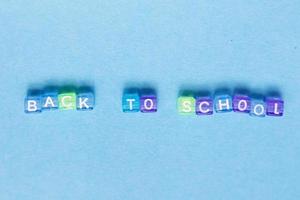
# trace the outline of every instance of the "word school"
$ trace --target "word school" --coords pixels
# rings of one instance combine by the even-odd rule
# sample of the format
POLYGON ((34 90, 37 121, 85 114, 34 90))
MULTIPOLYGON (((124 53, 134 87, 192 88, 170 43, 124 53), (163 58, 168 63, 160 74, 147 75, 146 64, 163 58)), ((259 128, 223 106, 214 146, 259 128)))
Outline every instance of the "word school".
POLYGON ((253 99, 246 95, 241 95, 237 94, 232 97, 229 95, 218 95, 213 99, 210 97, 196 97, 196 98, 188 96, 180 96, 177 101, 177 109, 180 114, 191 114, 195 113, 197 115, 212 115, 214 107, 215 113, 221 113, 234 111, 234 112, 250 114, 252 116, 265 117, 265 115, 272 116, 283 116, 284 106, 284 102, 281 98, 275 97, 268 97, 264 99, 253 99))
MULTIPOLYGON (((231 112, 231 111, 250 114, 251 116, 264 117, 267 115, 270 116, 283 116, 284 108, 284 102, 281 98, 277 97, 268 97, 264 99, 260 99, 250 98, 249 96, 237 94, 232 97, 229 95, 217 95, 214 99, 209 96, 203 97, 183 96, 179 96, 177 100, 177 110, 179 114, 187 115, 191 114, 202 115, 212 115, 214 110, 218 113, 231 112)), ((140 97, 138 93, 125 93, 122 100, 123 112, 129 113, 132 112, 138 112, 140 111, 144 113, 157 111, 157 97, 154 95, 141 95, 140 97)))

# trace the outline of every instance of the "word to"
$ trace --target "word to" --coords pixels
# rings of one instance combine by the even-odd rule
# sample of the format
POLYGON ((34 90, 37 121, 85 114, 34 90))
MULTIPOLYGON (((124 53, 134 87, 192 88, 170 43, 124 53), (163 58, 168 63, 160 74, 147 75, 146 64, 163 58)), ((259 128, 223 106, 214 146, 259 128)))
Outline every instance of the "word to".
POLYGON ((122 106, 123 112, 129 113, 132 112, 137 112, 141 111, 143 113, 150 113, 157 112, 157 96, 154 94, 141 94, 140 96, 139 92, 125 92, 123 95, 122 102, 122 106))

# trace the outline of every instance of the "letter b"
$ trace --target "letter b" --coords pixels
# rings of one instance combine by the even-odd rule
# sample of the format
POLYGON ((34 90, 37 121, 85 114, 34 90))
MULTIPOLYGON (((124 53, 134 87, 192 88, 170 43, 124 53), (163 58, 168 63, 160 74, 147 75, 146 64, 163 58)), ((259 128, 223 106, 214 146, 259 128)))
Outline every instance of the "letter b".
POLYGON ((38 113, 42 111, 41 106, 42 108, 41 103, 41 97, 39 96, 27 96, 25 99, 24 105, 24 109, 25 113, 38 113))

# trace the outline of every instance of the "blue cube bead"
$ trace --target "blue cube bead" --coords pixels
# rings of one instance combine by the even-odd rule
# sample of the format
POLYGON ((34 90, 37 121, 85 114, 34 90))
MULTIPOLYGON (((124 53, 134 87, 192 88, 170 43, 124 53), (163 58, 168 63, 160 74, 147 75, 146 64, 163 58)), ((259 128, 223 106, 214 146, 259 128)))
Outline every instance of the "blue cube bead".
POLYGON ((58 109, 58 92, 45 92, 42 96, 41 102, 42 104, 42 110, 53 110, 58 109))
POLYGON ((41 96, 28 96, 25 98, 24 105, 24 109, 25 113, 40 113, 42 111, 41 96))
POLYGON ((94 94, 91 92, 84 92, 82 93, 78 93, 77 96, 76 104, 77 110, 85 111, 92 110, 94 109, 95 101, 94 94))
POLYGON ((265 117, 266 113, 266 106, 264 101, 260 99, 252 99, 251 102, 251 108, 250 115, 253 116, 261 117, 265 117))
POLYGON ((214 102, 215 107, 215 111, 218 113, 227 112, 231 112, 232 110, 232 97, 229 95, 217 95, 215 98, 215 104, 214 102))
POLYGON ((126 93, 123 95, 122 102, 122 106, 123 112, 139 112, 140 110, 140 98, 138 93, 126 93))

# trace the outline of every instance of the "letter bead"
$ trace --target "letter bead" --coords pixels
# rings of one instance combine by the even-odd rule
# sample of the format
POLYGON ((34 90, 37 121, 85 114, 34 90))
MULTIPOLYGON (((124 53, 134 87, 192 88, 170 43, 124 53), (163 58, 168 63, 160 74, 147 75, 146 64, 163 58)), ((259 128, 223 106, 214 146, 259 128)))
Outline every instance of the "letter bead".
POLYGON ((196 100, 196 114, 199 115, 212 115, 213 113, 213 99, 210 97, 197 97, 196 100))
POLYGON ((42 109, 45 110, 53 110, 58 109, 58 92, 47 92, 42 95, 42 109))
POLYGON ((41 98, 40 96, 28 96, 25 98, 24 105, 24 109, 25 113, 40 113, 42 111, 41 98))
POLYGON ((251 102, 251 108, 250 115, 253 116, 261 117, 265 117, 266 113, 266 109, 265 102, 263 100, 257 99, 252 99, 251 102))
POLYGON ((240 95, 236 94, 238 95, 234 95, 233 100, 233 111, 236 112, 245 113, 249 113, 251 110, 251 100, 249 96, 245 95, 240 95))
POLYGON ((123 95, 122 102, 122 106, 123 112, 130 112, 128 113, 133 112, 139 112, 140 110, 140 98, 138 93, 136 92, 134 93, 126 93, 123 95))
POLYGON ((284 101, 280 98, 271 97, 267 97, 266 99, 267 111, 267 115, 270 116, 279 116, 277 117, 283 116, 284 108, 284 101))
POLYGON ((227 112, 231 112, 232 110, 232 97, 229 95, 217 95, 215 98, 215 111, 218 113, 227 112))
POLYGON ((146 113, 157 112, 157 97, 154 95, 142 95, 140 99, 140 108, 141 112, 146 113))
POLYGON ((72 92, 67 92, 69 93, 60 93, 58 96, 59 106, 59 110, 76 110, 76 93, 72 92))
POLYGON ((94 108, 95 101, 94 98, 94 94, 91 92, 85 92, 83 93, 78 93, 77 96, 77 110, 84 111, 93 110, 94 108))
POLYGON ((180 96, 177 101, 177 109, 180 114, 186 115, 195 113, 195 99, 194 97, 184 96, 180 96))

